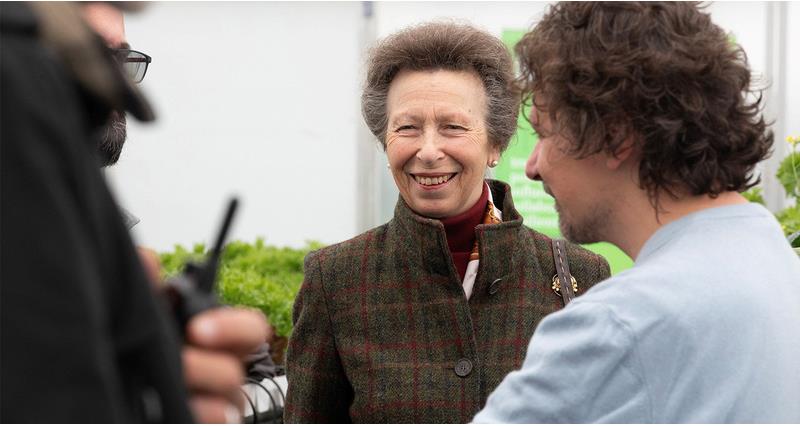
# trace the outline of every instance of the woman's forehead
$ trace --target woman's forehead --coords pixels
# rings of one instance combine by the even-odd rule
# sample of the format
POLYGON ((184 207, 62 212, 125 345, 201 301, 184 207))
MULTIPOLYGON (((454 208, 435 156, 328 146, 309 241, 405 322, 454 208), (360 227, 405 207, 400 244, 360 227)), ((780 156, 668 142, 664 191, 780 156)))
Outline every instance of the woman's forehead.
POLYGON ((412 92, 431 93, 449 93, 465 97, 471 97, 478 93, 482 93, 485 97, 485 91, 482 81, 475 73, 466 71, 436 70, 417 71, 409 70, 403 70, 397 74, 390 84, 388 95, 399 94, 406 95, 412 92))
POLYGON ((391 116, 408 115, 428 115, 435 114, 439 116, 459 115, 468 116, 478 115, 482 116, 486 110, 486 95, 481 81, 472 73, 456 71, 412 71, 400 74, 395 78, 390 86, 388 96, 388 111, 391 116))

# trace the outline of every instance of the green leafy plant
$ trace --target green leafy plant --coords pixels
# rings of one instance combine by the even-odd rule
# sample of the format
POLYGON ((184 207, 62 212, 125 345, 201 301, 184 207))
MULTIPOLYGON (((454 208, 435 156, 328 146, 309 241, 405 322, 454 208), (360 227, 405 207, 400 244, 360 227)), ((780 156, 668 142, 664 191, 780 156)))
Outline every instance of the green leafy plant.
MULTIPOLYGON (((324 246, 317 242, 308 242, 305 247, 297 249, 265 245, 263 239, 259 238, 252 244, 239 241, 232 242, 227 245, 221 260, 217 284, 217 290, 222 302, 227 305, 252 307, 261 310, 267 317, 279 336, 289 336, 292 329, 291 314, 294 300, 303 280, 303 259, 308 252, 324 246)), ((204 244, 195 244, 191 250, 176 244, 174 251, 161 254, 161 260, 165 277, 179 273, 187 260, 201 260, 207 254, 204 244)))
POLYGON ((788 196, 796 199, 800 199, 800 179, 797 178, 800 176, 800 153, 797 149, 800 144, 800 137, 790 137, 787 140, 791 147, 791 152, 781 163, 777 172, 777 177, 784 188, 788 196))
POLYGON ((793 197, 796 199, 800 198, 800 186, 798 183, 798 175, 800 175, 800 152, 793 152, 783 160, 777 172, 777 178, 784 188, 788 196, 793 197))
POLYGON ((796 205, 787 208, 777 213, 776 216, 784 232, 788 236, 800 230, 800 206, 796 205))
MULTIPOLYGON (((791 148, 789 155, 783 159, 776 174, 776 177, 783 187, 788 197, 794 199, 794 205, 790 206, 775 214, 783 230, 791 244, 800 256, 800 150, 797 149, 800 145, 800 137, 790 137, 785 138, 791 148)), ((741 194, 749 200, 747 201, 765 204, 760 188, 753 188, 741 194)))
MULTIPOLYGON (((785 233, 789 235, 800 231, 800 151, 797 150, 800 145, 800 138, 791 136, 786 138, 791 147, 791 151, 789 155, 783 159, 779 167, 776 175, 779 181, 784 188, 788 197, 793 198, 795 202, 793 206, 788 207, 777 214, 776 215, 785 233)), ((790 238, 790 242, 794 243, 790 238)))
POLYGON ((799 255, 800 253, 800 231, 799 231, 789 236, 789 240, 793 248, 795 248, 799 255))
POLYGON ((742 193, 742 194, 749 202, 758 203, 764 205, 765 203, 763 197, 761 188, 755 187, 749 190, 742 193))

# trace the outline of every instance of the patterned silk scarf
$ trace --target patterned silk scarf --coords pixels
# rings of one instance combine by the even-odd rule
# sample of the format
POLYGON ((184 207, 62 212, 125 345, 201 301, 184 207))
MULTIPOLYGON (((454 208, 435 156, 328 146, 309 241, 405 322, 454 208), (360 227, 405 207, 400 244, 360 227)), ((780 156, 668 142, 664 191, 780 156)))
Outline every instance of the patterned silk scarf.
MULTIPOLYGON (((471 297, 479 264, 479 258, 478 241, 476 237, 462 284, 467 300, 471 297)), ((494 206, 491 190, 489 192, 489 198, 483 220, 481 224, 498 224, 502 222, 502 212, 494 206)))

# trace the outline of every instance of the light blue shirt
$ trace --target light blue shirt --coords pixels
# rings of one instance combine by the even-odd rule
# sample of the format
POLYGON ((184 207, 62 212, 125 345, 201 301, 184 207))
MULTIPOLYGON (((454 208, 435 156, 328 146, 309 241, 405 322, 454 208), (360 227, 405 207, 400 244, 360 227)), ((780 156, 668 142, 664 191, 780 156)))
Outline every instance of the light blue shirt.
POLYGON ((474 422, 509 423, 584 423, 588 422, 639 423, 800 423, 800 259, 791 249, 772 214, 757 204, 717 207, 688 215, 659 229, 645 244, 633 268, 602 282, 558 312, 545 317, 534 334, 521 369, 508 375, 490 396, 484 409, 475 417, 474 422))

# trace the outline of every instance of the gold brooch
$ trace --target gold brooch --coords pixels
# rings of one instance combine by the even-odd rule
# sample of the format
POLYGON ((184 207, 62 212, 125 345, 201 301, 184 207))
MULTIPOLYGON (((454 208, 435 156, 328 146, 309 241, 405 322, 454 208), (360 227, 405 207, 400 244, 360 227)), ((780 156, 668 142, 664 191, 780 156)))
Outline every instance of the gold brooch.
MULTIPOLYGON (((561 296, 561 284, 557 273, 553 278, 551 288, 557 295, 561 296)), ((573 293, 576 294, 578 293, 578 285, 576 279, 571 275, 571 281, 573 293)))

